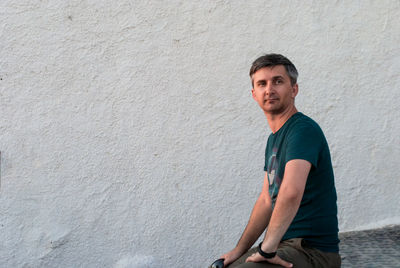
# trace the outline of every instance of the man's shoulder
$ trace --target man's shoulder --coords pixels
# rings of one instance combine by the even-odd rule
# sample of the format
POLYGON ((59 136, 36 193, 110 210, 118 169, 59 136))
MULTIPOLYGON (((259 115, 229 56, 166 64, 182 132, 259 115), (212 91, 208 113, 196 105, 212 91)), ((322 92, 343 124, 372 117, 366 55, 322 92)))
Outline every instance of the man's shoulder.
POLYGON ((287 131, 286 136, 287 141, 296 144, 296 146, 305 145, 309 146, 312 144, 313 146, 317 145, 326 144, 326 139, 324 134, 318 123, 308 116, 301 113, 295 115, 296 116, 287 131))
POLYGON ((310 117, 300 112, 299 112, 294 115, 293 114, 293 119, 289 126, 290 129, 293 130, 313 130, 322 131, 318 123, 310 117))

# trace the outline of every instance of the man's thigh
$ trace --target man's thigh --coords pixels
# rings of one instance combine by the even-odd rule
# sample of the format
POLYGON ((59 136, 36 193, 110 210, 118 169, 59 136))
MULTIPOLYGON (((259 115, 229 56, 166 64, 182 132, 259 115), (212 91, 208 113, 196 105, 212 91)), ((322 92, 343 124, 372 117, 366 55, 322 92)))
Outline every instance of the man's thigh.
POLYGON ((230 268, 276 268, 281 267, 280 265, 276 265, 268 263, 255 263, 251 262, 247 263, 245 261, 248 257, 257 252, 257 248, 256 247, 251 249, 248 252, 243 255, 237 260, 227 267, 230 268))
MULTIPOLYGON (((310 261, 309 257, 301 248, 301 239, 293 239, 281 243, 278 248, 277 255, 284 260, 293 263, 294 267, 299 267, 304 268, 313 267, 310 261)), ((266 262, 256 263, 248 262, 250 263, 245 263, 245 260, 252 254, 257 252, 257 248, 252 248, 245 254, 232 264, 227 267, 232 268, 277 268, 282 266, 266 262)))

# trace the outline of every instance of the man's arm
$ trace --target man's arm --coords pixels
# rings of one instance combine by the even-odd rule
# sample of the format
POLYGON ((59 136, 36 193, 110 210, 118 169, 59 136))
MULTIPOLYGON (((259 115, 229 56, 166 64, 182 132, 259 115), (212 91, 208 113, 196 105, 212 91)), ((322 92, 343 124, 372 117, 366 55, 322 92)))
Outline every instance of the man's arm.
POLYGON ((268 188, 269 186, 267 173, 265 173, 264 181, 262 190, 255 204, 251 213, 250 218, 246 227, 236 247, 231 251, 220 257, 225 259, 224 264, 225 266, 233 262, 245 253, 257 240, 266 228, 270 219, 272 211, 271 204, 271 199, 269 195, 268 188))
MULTIPOLYGON (((281 185, 279 191, 275 207, 271 217, 267 232, 262 245, 262 250, 265 252, 275 252, 283 236, 287 230, 295 216, 298 210, 304 191, 308 175, 311 168, 311 163, 305 160, 295 159, 286 163, 284 177, 281 185)), ((291 265, 281 259, 277 255, 271 259, 265 259, 258 253, 253 256, 249 257, 247 261, 257 262, 262 261, 270 261, 268 262, 279 264, 285 267, 291 267, 291 265)))

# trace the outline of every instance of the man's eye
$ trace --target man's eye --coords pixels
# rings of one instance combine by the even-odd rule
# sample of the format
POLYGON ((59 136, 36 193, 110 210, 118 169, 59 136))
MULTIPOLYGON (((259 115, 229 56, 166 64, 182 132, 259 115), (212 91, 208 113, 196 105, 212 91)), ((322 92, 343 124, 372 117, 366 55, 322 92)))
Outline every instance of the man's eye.
POLYGON ((283 81, 279 79, 275 81, 275 84, 282 84, 283 82, 283 81))

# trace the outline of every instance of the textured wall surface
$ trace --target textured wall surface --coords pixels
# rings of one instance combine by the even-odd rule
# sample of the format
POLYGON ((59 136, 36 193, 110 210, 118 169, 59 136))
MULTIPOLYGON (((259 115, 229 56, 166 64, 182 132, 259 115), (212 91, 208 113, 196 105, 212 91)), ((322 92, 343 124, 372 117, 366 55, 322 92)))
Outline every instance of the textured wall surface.
POLYGON ((337 184, 340 228, 343 232, 400 223, 400 178, 399 174, 400 138, 400 34, 400 1, 185 1, 181 0, 159 1, 1 0, 0 5, 0 147, 1 154, 0 219, 0 267, 203 267, 236 244, 262 185, 265 142, 270 131, 263 114, 251 97, 248 73, 251 62, 263 53, 278 52, 286 55, 295 63, 300 72, 297 108, 320 123, 331 147, 337 184))

